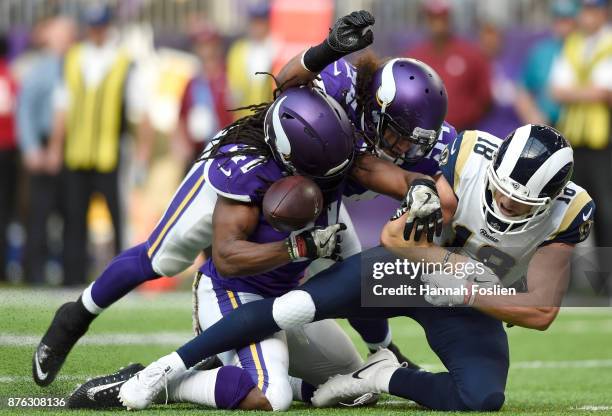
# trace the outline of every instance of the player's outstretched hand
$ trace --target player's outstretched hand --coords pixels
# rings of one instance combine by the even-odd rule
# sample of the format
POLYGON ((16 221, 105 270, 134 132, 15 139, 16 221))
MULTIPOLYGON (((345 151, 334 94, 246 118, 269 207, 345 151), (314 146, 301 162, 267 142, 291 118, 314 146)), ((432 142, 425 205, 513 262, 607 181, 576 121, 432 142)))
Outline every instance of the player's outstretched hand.
MULTIPOLYGON (((375 21, 374 17, 368 11, 361 10, 352 13, 337 20, 332 28, 331 28, 327 38, 320 44, 307 49, 301 57, 301 64, 303 68, 313 74, 319 73, 327 66, 348 54, 363 49, 368 46, 373 42, 373 34, 371 28, 375 21)), ((288 68, 285 72, 281 71, 280 77, 286 80, 290 79, 286 72, 291 72, 288 68)))
POLYGON ((292 260, 324 258, 329 258, 336 261, 341 261, 342 257, 340 255, 342 238, 339 234, 340 231, 346 230, 346 225, 342 223, 338 223, 327 227, 314 227, 298 233, 292 233, 287 242, 292 260))
POLYGON ((443 221, 440 201, 434 181, 430 179, 423 178, 414 180, 401 206, 397 211, 392 220, 397 219, 406 213, 406 223, 404 229, 404 239, 409 240, 412 233, 415 240, 419 240, 424 232, 426 233, 428 242, 433 242, 434 235, 439 236, 441 235, 443 221))
POLYGON ((332 49, 343 54, 348 54, 363 49, 373 43, 373 36, 372 27, 375 22, 375 18, 367 11, 361 10, 355 11, 348 15, 342 17, 337 20, 331 30, 328 36, 328 42, 332 49))

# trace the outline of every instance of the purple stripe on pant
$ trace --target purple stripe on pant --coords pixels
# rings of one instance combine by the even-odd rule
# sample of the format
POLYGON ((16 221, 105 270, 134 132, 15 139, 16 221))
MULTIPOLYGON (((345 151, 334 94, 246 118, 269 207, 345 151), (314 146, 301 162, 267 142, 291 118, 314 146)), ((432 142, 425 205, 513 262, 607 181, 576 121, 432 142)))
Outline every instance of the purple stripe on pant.
MULTIPOLYGON (((260 343, 255 344, 256 358, 250 345, 236 350, 242 367, 250 374, 254 382, 259 386, 260 376, 257 366, 257 362, 259 362, 263 379, 261 386, 261 391, 265 394, 269 384, 269 377, 260 343)), ((224 316, 230 312, 235 308, 229 295, 232 294, 238 308, 242 303, 237 293, 225 289, 218 286, 213 279, 213 287, 221 313, 224 316)))

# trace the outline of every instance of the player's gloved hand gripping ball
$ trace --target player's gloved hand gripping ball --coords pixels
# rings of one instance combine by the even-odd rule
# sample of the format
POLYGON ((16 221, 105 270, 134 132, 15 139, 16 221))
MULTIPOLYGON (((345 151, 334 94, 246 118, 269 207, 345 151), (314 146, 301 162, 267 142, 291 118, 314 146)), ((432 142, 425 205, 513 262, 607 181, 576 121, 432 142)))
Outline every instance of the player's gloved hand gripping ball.
POLYGON ((327 66, 346 55, 365 48, 373 42, 372 26, 375 22, 374 17, 366 10, 352 12, 352 13, 338 19, 332 27, 326 40, 321 43, 306 50, 302 56, 302 63, 305 68, 312 72, 320 72, 327 66))
POLYGON ((416 241, 420 240, 423 231, 426 231, 428 242, 432 243, 434 235, 439 236, 441 235, 443 221, 440 200, 433 180, 424 178, 414 180, 400 207, 392 218, 393 221, 407 213, 406 224, 404 230, 404 239, 408 241, 414 227, 415 229, 413 238, 416 241))
POLYGON ((346 224, 340 223, 325 227, 314 227, 298 233, 292 233, 287 242, 290 256, 292 260, 312 259, 323 258, 329 258, 335 261, 342 261, 340 254, 342 237, 337 233, 347 229, 346 224))

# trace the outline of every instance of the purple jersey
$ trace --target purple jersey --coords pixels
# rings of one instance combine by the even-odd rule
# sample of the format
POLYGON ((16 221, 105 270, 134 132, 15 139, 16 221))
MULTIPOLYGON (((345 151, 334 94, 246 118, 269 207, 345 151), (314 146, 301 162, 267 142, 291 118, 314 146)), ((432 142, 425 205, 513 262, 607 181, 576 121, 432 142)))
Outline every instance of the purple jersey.
MULTIPOLYGON (((214 188, 217 194, 233 200, 252 203, 260 206, 265 192, 271 184, 286 175, 280 164, 273 159, 259 158, 252 156, 236 156, 213 159, 206 163, 205 173, 207 184, 214 188)), ((255 293, 267 296, 278 296, 296 287, 310 261, 293 262, 268 272, 252 276, 233 278, 224 277, 219 274, 211 258, 200 268, 201 272, 211 278, 215 287, 233 291, 255 293)), ((256 243, 266 243, 284 240, 289 237, 289 233, 277 231, 269 225, 261 213, 257 227, 247 240, 256 243)), ((327 226, 329 221, 337 222, 339 202, 337 197, 329 204, 316 221, 314 225, 327 226)), ((230 151, 235 150, 238 145, 226 145, 221 150, 230 151)))
MULTIPOLYGON (((328 66, 320 73, 320 83, 328 95, 334 98, 343 108, 346 111, 356 128, 361 129, 361 122, 357 113, 357 102, 355 97, 356 91, 355 87, 357 74, 356 68, 345 59, 341 58, 328 66)), ((455 128, 444 121, 437 143, 430 153, 426 156, 414 166, 409 166, 406 164, 400 165, 403 169, 431 176, 440 175, 439 158, 441 153, 447 144, 452 142, 457 134, 455 128)), ((365 188, 349 180, 345 189, 345 196, 352 197, 362 195, 368 192, 365 188)))
POLYGON ((322 86, 326 93, 337 101, 345 111, 354 125, 359 129, 361 125, 357 113, 356 88, 355 89, 357 73, 355 67, 342 57, 322 70, 319 76, 320 77, 319 86, 322 86))

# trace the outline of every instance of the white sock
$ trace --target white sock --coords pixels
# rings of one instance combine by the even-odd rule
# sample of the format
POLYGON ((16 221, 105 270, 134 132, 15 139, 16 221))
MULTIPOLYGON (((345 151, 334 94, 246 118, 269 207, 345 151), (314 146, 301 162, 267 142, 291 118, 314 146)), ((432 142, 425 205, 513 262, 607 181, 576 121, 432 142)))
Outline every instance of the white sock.
POLYGON ((394 365, 392 366, 384 367, 377 371, 374 376, 375 378, 375 385, 379 392, 389 393, 389 386, 391 378, 394 372, 400 367, 394 365))
POLYGON ((98 306, 93 300, 91 293, 92 287, 95 282, 93 282, 84 290, 81 297, 84 306, 91 314, 97 315, 101 313, 104 309, 98 306))
POLYGON ((295 377, 289 376, 289 380, 293 394, 293 399, 297 401, 303 401, 302 394, 302 379, 297 378, 295 377))
POLYGON ((157 362, 163 365, 171 367, 171 370, 167 374, 168 381, 172 380, 186 372, 187 369, 183 361, 180 356, 175 351, 170 354, 160 358, 157 362))
POLYGON ((392 335, 390 327, 389 330, 384 340, 378 343, 366 343, 367 347, 372 351, 376 351, 381 348, 387 348, 390 344, 392 341, 392 335))
POLYGON ((215 395, 215 390, 217 375, 220 368, 204 371, 190 370, 180 375, 168 384, 168 390, 169 400, 176 402, 185 402, 208 406, 216 408, 215 395))

